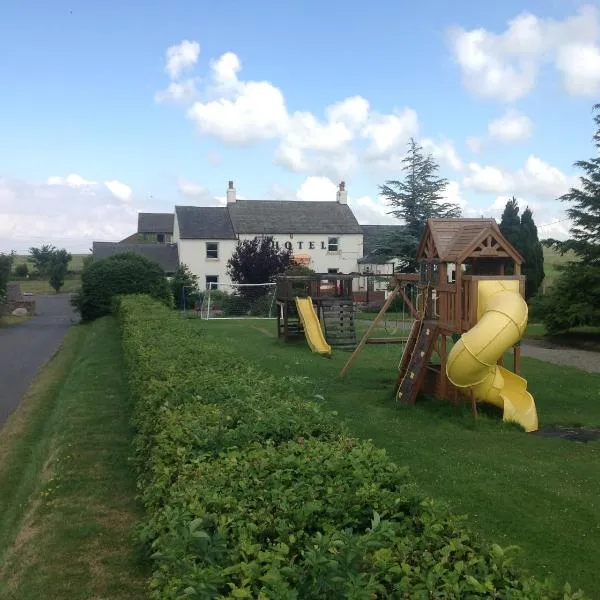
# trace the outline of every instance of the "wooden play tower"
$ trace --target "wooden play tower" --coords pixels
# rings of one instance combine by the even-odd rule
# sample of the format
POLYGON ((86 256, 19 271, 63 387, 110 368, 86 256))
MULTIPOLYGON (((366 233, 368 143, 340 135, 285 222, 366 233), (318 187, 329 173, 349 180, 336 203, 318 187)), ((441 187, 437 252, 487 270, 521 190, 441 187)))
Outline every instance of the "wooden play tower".
POLYGON ((351 350, 356 349, 356 335, 354 319, 354 305, 352 289, 354 275, 312 273, 308 275, 297 275, 281 276, 277 278, 276 289, 277 311, 277 329, 279 338, 290 339, 303 337, 304 333, 295 302, 296 297, 310 297, 324 327, 324 335, 328 343, 336 349, 351 350))
MULTIPOLYGON (((417 254, 419 269, 417 274, 397 273, 392 280, 392 293, 371 326, 342 370, 342 377, 347 374, 353 362, 365 347, 377 322, 382 318, 396 296, 402 296, 414 319, 398 368, 395 391, 398 402, 415 404, 420 391, 437 398, 457 401, 458 397, 470 398, 469 393, 456 387, 447 379, 446 368, 450 340, 454 342, 477 323, 478 280, 518 280, 520 293, 524 295, 525 277, 521 275, 522 257, 502 234, 494 219, 452 219, 428 219, 417 254), (419 290, 417 305, 412 304, 403 290, 416 282, 419 290)), ((513 348, 513 362, 511 369, 518 375, 520 371, 520 348, 517 343, 513 348)))

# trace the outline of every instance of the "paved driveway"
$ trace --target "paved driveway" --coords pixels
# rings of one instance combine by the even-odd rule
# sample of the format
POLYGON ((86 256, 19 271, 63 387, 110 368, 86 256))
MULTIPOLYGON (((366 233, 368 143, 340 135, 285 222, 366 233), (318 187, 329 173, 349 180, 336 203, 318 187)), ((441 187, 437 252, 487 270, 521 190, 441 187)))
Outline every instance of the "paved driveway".
POLYGON ((52 356, 58 348, 71 324, 77 321, 77 317, 69 303, 70 294, 36 296, 36 317, 21 324, 0 329, 0 428, 17 406, 38 371, 52 356))

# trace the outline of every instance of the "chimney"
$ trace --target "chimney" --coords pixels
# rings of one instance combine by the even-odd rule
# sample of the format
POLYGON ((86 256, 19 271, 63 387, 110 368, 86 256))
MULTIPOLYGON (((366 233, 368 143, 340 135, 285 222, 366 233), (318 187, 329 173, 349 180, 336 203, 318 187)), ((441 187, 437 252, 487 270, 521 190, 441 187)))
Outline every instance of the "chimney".
POLYGON ((231 179, 228 183, 227 196, 227 203, 235 203, 236 201, 236 191, 234 187, 233 182, 231 179))
POLYGON ((341 204, 347 204, 347 192, 345 188, 345 182, 343 181, 339 184, 339 188, 336 195, 337 197, 337 202, 341 204))

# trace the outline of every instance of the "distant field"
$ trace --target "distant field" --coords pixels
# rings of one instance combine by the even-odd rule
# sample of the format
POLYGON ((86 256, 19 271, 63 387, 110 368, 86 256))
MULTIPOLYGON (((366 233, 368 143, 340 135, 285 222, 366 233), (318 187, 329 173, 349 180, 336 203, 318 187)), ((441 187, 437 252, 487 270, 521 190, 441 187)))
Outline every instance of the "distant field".
MULTIPOLYGON (((75 272, 79 272, 83 270, 83 260, 90 254, 73 254, 72 259, 68 266, 69 270, 75 272)), ((16 266, 20 264, 27 263, 30 268, 34 267, 27 255, 18 255, 15 256, 13 265, 16 266)))
POLYGON ((567 263, 567 262, 575 260, 573 253, 569 252, 563 256, 553 249, 544 247, 543 249, 544 255, 544 264, 545 278, 542 285, 544 289, 548 286, 550 286, 559 274, 558 267, 567 263))

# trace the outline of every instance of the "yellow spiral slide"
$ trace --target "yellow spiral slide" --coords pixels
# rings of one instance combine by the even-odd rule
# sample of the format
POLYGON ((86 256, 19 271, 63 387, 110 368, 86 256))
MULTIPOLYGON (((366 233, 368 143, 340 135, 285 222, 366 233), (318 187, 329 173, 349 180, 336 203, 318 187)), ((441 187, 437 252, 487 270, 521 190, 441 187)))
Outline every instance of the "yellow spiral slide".
POLYGON ((538 430, 538 418, 534 399, 526 389, 527 384, 526 380, 497 364, 504 353, 522 338, 527 324, 528 307, 520 293, 518 280, 478 280, 477 324, 464 334, 450 352, 447 359, 446 372, 449 380, 457 387, 471 390, 476 401, 490 403, 503 409, 503 420, 520 423, 527 432, 538 430))

